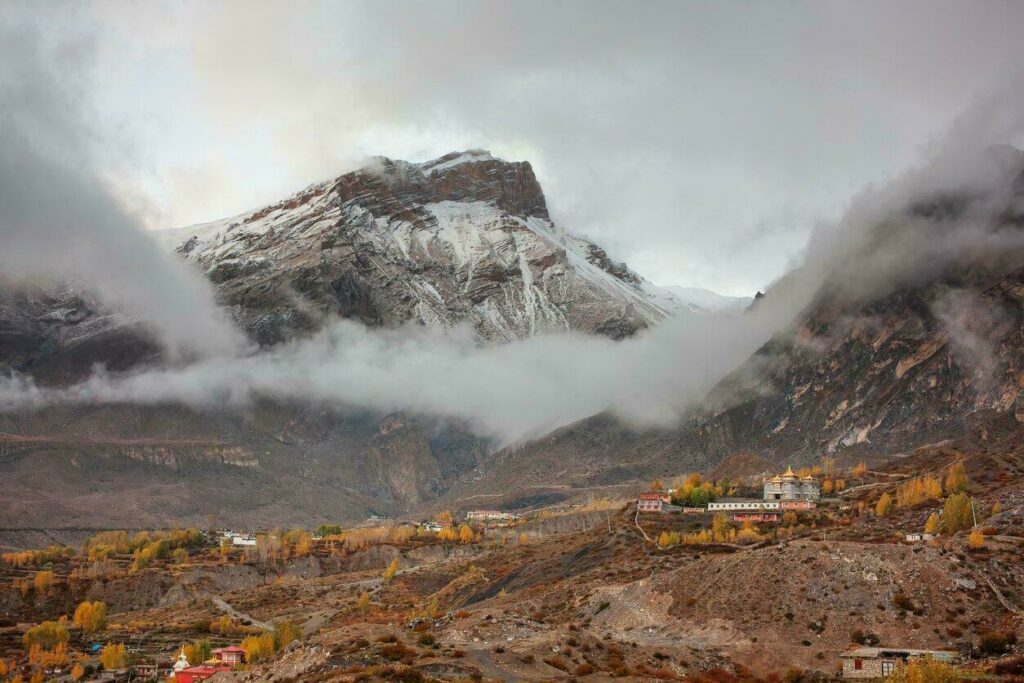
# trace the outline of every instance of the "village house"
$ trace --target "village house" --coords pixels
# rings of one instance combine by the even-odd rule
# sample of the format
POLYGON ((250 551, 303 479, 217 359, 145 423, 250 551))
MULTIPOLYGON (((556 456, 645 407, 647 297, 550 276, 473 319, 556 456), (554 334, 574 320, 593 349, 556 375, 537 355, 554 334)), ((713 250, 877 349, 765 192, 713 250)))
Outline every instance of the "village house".
POLYGON ((157 663, 139 663, 132 666, 135 678, 142 680, 148 680, 158 678, 159 672, 157 663))
POLYGON ((494 510, 471 510, 466 513, 466 517, 467 521, 498 521, 505 522, 516 521, 520 518, 516 514, 494 510))
POLYGON ((234 666, 242 664, 244 660, 245 651, 239 646, 232 645, 227 647, 212 650, 214 658, 217 662, 234 666))
POLYGON ((665 504, 664 502, 663 495, 657 492, 644 492, 639 494, 637 505, 638 512, 648 512, 661 513, 665 504))
POLYGON ((793 501, 797 500, 816 501, 820 499, 820 485, 814 477, 809 475, 800 478, 789 466, 784 474, 776 476, 765 482, 763 489, 763 500, 793 501))
POLYGON ((708 512, 722 511, 727 512, 745 512, 770 511, 780 510, 781 505, 780 501, 734 498, 722 498, 717 501, 709 502, 707 508, 708 512))
POLYGON ((235 546, 240 546, 251 547, 256 546, 257 542, 255 535, 232 531, 227 531, 223 533, 222 538, 230 541, 235 546))
POLYGON ((780 509, 785 511, 790 510, 811 510, 816 508, 816 502, 809 500, 782 500, 780 503, 780 509))
POLYGON ((916 532, 906 534, 905 538, 907 542, 917 542, 930 541, 937 537, 932 533, 916 532))
POLYGON ((841 655, 843 679, 879 679, 889 676, 894 672, 897 665, 914 658, 929 657, 947 663, 955 663, 958 658, 957 653, 950 651, 906 649, 874 647, 862 647, 847 652, 841 655))

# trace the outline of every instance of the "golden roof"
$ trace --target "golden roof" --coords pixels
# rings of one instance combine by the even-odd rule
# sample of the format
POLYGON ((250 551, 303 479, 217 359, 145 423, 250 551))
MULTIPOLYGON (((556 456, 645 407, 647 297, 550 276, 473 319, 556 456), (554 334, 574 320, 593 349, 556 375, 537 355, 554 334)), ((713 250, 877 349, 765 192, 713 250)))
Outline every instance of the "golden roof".
POLYGON ((792 466, 787 466, 787 471, 785 472, 783 476, 786 477, 795 477, 796 475, 793 471, 791 467, 792 466))

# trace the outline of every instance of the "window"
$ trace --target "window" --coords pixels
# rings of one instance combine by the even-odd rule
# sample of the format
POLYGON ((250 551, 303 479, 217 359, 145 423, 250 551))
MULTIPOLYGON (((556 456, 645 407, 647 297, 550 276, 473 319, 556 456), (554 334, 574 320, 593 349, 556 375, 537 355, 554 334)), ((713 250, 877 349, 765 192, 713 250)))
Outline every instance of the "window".
POLYGON ((894 662, 890 661, 883 661, 881 665, 882 676, 887 676, 893 673, 894 667, 894 662))
POLYGON ((863 661, 859 659, 855 659, 854 662, 854 669, 857 670, 862 670, 863 668, 863 661))

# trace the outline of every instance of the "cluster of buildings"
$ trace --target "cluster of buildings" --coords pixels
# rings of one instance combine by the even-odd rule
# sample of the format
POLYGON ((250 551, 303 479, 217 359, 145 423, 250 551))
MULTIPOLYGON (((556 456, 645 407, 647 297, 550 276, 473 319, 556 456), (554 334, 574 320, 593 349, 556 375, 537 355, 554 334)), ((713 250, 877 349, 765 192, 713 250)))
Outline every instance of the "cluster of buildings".
POLYGON ((466 513, 466 518, 467 522, 477 521, 487 523, 499 523, 511 524, 519 521, 520 517, 519 515, 512 513, 495 510, 471 510, 466 513))
POLYGON ((254 547, 257 545, 257 539, 254 534, 227 530, 222 532, 222 539, 230 541, 233 546, 254 547))
MULTIPOLYGON (((777 475, 764 483, 762 498, 724 498, 708 503, 706 508, 700 507, 682 507, 681 511, 685 514, 701 514, 707 512, 727 512, 734 521, 752 521, 763 522, 778 521, 781 514, 787 511, 799 511, 815 509, 821 494, 819 482, 812 476, 799 477, 790 467, 785 473, 777 475)), ((638 512, 660 513, 679 510, 680 508, 670 505, 671 499, 668 492, 653 491, 640 494, 637 501, 638 512)))
POLYGON ((240 647, 232 645, 224 648, 213 649, 213 658, 197 665, 191 665, 188 661, 183 646, 173 667, 173 675, 174 683, 195 683, 211 677, 217 673, 230 671, 245 662, 245 651, 240 647))

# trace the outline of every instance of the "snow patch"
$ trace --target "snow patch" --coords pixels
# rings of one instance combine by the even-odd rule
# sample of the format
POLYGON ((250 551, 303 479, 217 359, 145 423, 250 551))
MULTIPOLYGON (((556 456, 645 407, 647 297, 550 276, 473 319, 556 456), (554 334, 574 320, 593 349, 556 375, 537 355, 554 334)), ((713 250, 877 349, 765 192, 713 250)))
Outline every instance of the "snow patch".
POLYGON ((419 165, 420 170, 428 175, 455 167, 461 164, 495 160, 490 153, 484 150, 470 150, 460 154, 453 158, 448 158, 442 157, 419 165))

